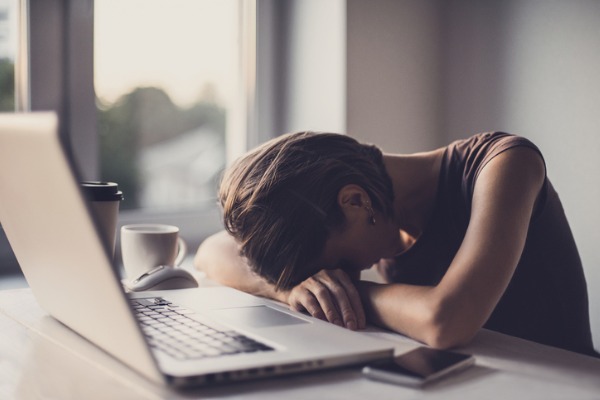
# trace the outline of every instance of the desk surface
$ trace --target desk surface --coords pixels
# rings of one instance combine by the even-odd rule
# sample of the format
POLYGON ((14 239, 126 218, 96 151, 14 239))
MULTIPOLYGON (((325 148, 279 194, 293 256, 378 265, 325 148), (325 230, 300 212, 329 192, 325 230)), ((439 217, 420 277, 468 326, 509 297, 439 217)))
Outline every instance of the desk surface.
MULTIPOLYGON (((91 399, 95 398, 160 399, 200 398, 289 399, 417 399, 421 398, 460 399, 600 399, 600 360, 485 330, 481 331, 470 345, 460 350, 476 355, 476 366, 421 390, 370 381, 362 377, 358 366, 321 372, 247 382, 178 393, 149 381, 132 371, 49 316, 39 307, 29 289, 0 290, 0 399, 26 398, 91 399)), ((403 336, 385 332, 372 333, 391 341, 400 352, 419 345, 403 336)))

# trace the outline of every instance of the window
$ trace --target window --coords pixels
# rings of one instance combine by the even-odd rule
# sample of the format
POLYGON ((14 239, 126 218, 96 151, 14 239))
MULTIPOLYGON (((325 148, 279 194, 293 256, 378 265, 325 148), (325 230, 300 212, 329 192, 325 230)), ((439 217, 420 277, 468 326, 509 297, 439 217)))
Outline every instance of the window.
POLYGON ((225 164, 225 140, 227 124, 232 117, 240 87, 237 82, 240 52, 238 2, 206 0, 96 0, 94 12, 94 80, 97 99, 101 179, 118 182, 126 196, 121 209, 139 209, 148 211, 193 210, 204 204, 214 202, 218 177, 225 164))
MULTIPOLYGON (((0 59, 7 46, 7 21, 12 15, 12 6, 25 19, 18 33, 20 56, 18 63, 17 97, 24 110, 55 110, 61 121, 61 133, 84 179, 104 179, 118 182, 125 194, 119 223, 156 222, 178 225, 192 252, 203 238, 222 227, 216 199, 216 181, 228 157, 237 156, 246 149, 253 85, 248 84, 246 61, 252 62, 253 48, 247 48, 249 38, 254 38, 254 1, 246 0, 85 0, 70 2, 29 2, 14 0, 0 0, 0 59)), ((14 260, 6 239, 0 229, 0 268, 7 264, 5 255, 14 260)), ((13 87, 1 75, 0 83, 13 87)))
POLYGON ((239 126, 242 85, 241 76, 242 33, 241 28, 243 2, 206 0, 96 0, 94 6, 94 84, 96 97, 100 179, 117 182, 126 196, 122 204, 121 222, 163 222, 178 225, 193 248, 208 234, 221 228, 216 197, 217 182, 226 162, 227 147, 246 133, 239 131, 231 135, 232 127, 239 126))

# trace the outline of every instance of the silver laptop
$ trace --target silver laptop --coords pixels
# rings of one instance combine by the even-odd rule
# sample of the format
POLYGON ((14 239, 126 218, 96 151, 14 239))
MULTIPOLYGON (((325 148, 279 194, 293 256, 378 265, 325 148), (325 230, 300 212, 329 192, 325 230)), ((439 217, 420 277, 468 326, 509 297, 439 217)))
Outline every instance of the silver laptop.
POLYGON ((0 114, 0 222, 28 282, 38 302, 50 315, 151 380, 179 387, 191 386, 257 378, 360 363, 392 356, 393 348, 390 344, 364 334, 350 331, 290 310, 277 303, 224 287, 209 287, 128 294, 122 287, 118 271, 114 265, 79 188, 77 171, 67 157, 59 139, 57 117, 52 113, 26 113, 22 114, 0 114), (186 336, 178 331, 173 335, 167 326, 157 325, 156 320, 176 321, 170 324, 184 329, 186 336), (153 318, 166 312, 168 318, 153 318), (136 319, 135 312, 145 314, 136 319))

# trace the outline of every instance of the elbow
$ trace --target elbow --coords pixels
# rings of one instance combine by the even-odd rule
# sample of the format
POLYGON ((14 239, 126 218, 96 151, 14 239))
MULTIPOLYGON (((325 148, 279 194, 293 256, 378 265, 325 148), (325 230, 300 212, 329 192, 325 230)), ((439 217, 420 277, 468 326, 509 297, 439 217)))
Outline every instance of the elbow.
POLYGON ((204 272, 207 277, 211 279, 215 279, 219 272, 215 260, 215 251, 219 251, 218 241, 213 235, 203 241, 198 248, 194 257, 193 262, 194 267, 199 271, 204 272))
POLYGON ((203 242, 199 247, 194 257, 193 264, 196 269, 200 271, 207 272, 207 262, 205 252, 206 254, 206 252, 204 248, 205 244, 203 242))
POLYGON ((464 346, 470 343, 475 335, 473 334, 471 335, 457 334, 453 332, 449 332, 443 329, 432 329, 427 335, 424 342, 427 346, 437 349, 443 350, 455 348, 464 346))
POLYGON ((426 320, 423 338, 423 342, 430 347, 444 350, 464 346, 471 342, 479 328, 472 325, 465 321, 464 317, 458 316, 447 307, 439 306, 432 309, 426 320))

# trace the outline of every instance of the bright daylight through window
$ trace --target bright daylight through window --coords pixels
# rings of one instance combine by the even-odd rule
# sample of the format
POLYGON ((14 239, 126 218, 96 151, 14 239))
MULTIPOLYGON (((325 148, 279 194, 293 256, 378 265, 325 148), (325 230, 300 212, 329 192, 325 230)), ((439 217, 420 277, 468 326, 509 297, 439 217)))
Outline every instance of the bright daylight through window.
POLYGON ((225 164, 225 129, 236 97, 240 50, 239 17, 239 2, 211 0, 96 0, 94 12, 94 77, 98 112, 98 133, 100 137, 100 173, 102 179, 117 182, 126 196, 121 209, 171 210, 194 209, 206 202, 215 202, 217 181, 225 164))

